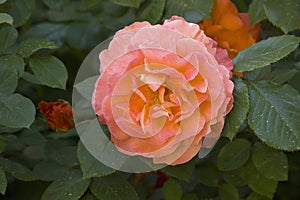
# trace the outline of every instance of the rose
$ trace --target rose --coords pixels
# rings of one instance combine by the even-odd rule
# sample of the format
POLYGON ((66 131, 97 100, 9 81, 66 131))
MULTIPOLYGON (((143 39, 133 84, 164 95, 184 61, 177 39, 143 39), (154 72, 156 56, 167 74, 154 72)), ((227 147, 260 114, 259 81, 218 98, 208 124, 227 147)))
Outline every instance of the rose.
POLYGON ((74 126, 73 118, 73 114, 72 107, 66 102, 50 102, 40 101, 38 105, 39 110, 45 117, 50 128, 55 131, 66 131, 70 129, 74 126))
POLYGON ((225 50, 216 47, 216 43, 211 39, 205 36, 197 24, 187 23, 183 18, 174 16, 170 20, 166 20, 162 25, 151 25, 147 22, 137 22, 117 32, 110 43, 109 48, 100 52, 100 76, 96 82, 92 100, 92 105, 101 123, 107 124, 111 134, 111 140, 120 152, 130 155, 137 155, 153 159, 153 163, 164 163, 172 165, 180 164, 188 161, 196 155, 201 148, 207 149, 211 148, 219 137, 224 124, 224 116, 232 109, 232 98, 233 84, 230 80, 232 64, 225 50))
POLYGON ((236 56, 238 52, 253 44, 259 39, 259 35, 261 31, 261 27, 260 24, 256 24, 250 25, 248 13, 239 13, 235 5, 229 0, 214 0, 214 6, 212 10, 211 19, 204 19, 200 26, 204 31, 206 35, 212 38, 217 41, 219 46, 223 48, 227 49, 229 56, 232 58, 236 56))

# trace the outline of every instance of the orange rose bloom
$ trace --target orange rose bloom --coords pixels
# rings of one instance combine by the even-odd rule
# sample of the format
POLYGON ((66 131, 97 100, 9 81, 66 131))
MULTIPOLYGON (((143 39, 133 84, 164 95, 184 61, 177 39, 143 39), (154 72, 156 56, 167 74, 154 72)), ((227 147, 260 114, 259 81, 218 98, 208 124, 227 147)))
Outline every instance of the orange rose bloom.
POLYGON ((38 105, 39 110, 46 118, 47 122, 51 129, 55 131, 57 130, 62 131, 66 131, 70 129, 74 126, 73 118, 73 114, 72 107, 66 102, 49 102, 41 101, 38 105))
POLYGON ((261 26, 258 24, 250 25, 249 18, 247 13, 239 13, 235 5, 229 0, 215 0, 214 5, 211 16, 211 19, 204 19, 200 26, 202 30, 204 30, 205 34, 210 37, 217 41, 219 46, 227 50, 230 58, 234 58, 238 53, 240 51, 253 44, 259 39, 259 35, 261 31, 261 26))

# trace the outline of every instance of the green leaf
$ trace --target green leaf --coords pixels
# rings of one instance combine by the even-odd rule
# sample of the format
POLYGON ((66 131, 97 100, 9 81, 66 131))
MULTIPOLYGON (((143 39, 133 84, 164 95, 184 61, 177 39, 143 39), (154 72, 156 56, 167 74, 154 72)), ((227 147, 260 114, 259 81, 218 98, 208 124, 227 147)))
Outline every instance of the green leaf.
POLYGON ((8 67, 4 65, 4 67, 0 67, 0 93, 5 94, 10 94, 14 92, 17 86, 18 82, 18 74, 16 69, 9 67, 8 67))
POLYGON ((196 173, 197 181, 198 181, 203 184, 212 187, 217 187, 219 182, 219 175, 217 170, 216 167, 212 166, 207 167, 207 166, 199 168, 196 169, 196 173))
POLYGON ((224 146, 221 150, 218 156, 218 161, 217 165, 219 170, 224 171, 228 171, 236 169, 240 167, 246 163, 250 156, 251 144, 250 142, 244 139, 236 139, 229 143, 224 146))
POLYGON ((102 1, 100 0, 81 0, 81 4, 86 8, 88 8, 96 5, 100 2, 102 1))
POLYGON ((296 30, 300 28, 300 19, 299 21, 300 15, 300 5, 298 0, 287 0, 283 1, 279 0, 266 0, 264 7, 266 15, 270 22, 276 26, 278 26, 285 33, 287 33, 291 31, 296 30))
POLYGON ((78 142, 77 156, 80 163, 80 166, 83 173, 83 178, 99 177, 111 174, 115 172, 115 170, 106 166, 92 156, 86 149, 81 142, 79 144, 78 142))
POLYGON ((249 187, 255 192, 264 196, 269 197, 267 198, 272 198, 276 190, 278 182, 266 178, 258 173, 254 165, 250 159, 249 162, 243 167, 244 175, 249 187))
POLYGON ((79 165, 79 163, 77 157, 77 146, 66 146, 68 147, 58 148, 56 149, 47 155, 49 159, 50 159, 56 162, 61 165, 68 167, 74 167, 78 165, 79 165))
POLYGON ((13 19, 9 14, 5 13, 0 13, 0 24, 5 23, 12 25, 13 23, 13 19))
POLYGON ((239 200, 239 194, 237 188, 230 184, 222 184, 219 188, 219 192, 221 200, 239 200))
POLYGON ((242 72, 249 71, 266 66, 279 60, 283 58, 295 50, 300 42, 300 38, 290 35, 282 35, 268 38, 267 40, 263 40, 259 42, 254 44, 240 52, 233 60, 234 66, 235 71, 242 72))
POLYGON ((254 192, 252 192, 247 198, 246 200, 268 200, 270 199, 266 197, 261 195, 254 192))
POLYGON ((141 1, 142 0, 109 0, 112 2, 116 4, 121 6, 130 7, 139 8, 141 1))
POLYGON ((138 20, 146 20, 153 24, 157 23, 162 16, 164 9, 166 1, 167 0, 149 0, 145 2, 145 3, 139 11, 139 12, 137 16, 138 20))
POLYGON ((28 57, 30 56, 37 51, 44 48, 49 49, 53 49, 57 48, 57 47, 55 43, 46 39, 40 38, 32 38, 25 40, 20 43, 18 49, 18 54, 19 54, 24 57, 28 57))
POLYGON ((7 186, 7 180, 5 172, 4 173, 3 169, 0 168, 0 192, 3 196, 5 194, 7 186))
POLYGON ((198 23, 205 18, 210 18, 210 16, 214 1, 212 0, 196 0, 198 1, 192 0, 171 0, 173 1, 168 0, 166 6, 164 18, 169 18, 174 15, 183 16, 186 20, 191 22, 198 23))
POLYGON ((138 196, 131 184, 122 178, 119 174, 113 174, 111 175, 93 179, 90 186, 90 189, 93 195, 99 199, 109 199, 126 200, 130 199, 131 200, 138 200, 138 196))
POLYGON ((278 69, 273 71, 272 71, 270 75, 270 79, 272 83, 273 82, 276 83, 281 84, 285 83, 293 77, 297 72, 297 70, 293 69, 278 69))
POLYGON ((46 181, 52 181, 60 179, 63 177, 66 177, 70 175, 71 173, 71 171, 66 167, 58 164, 54 162, 48 161, 43 161, 34 166, 33 173, 39 180, 46 181))
POLYGON ((247 183, 244 177, 244 173, 242 168, 238 168, 238 169, 230 171, 223 172, 223 177, 226 182, 233 185, 238 187, 242 186, 247 185, 247 183))
POLYGON ((277 181, 284 181, 288 180, 288 160, 285 154, 281 151, 276 150, 269 147, 261 143, 256 143, 253 148, 252 151, 252 160, 255 166, 259 173, 269 179, 277 181))
POLYGON ((265 81, 249 82, 250 108, 248 120, 250 126, 258 137, 267 144, 275 148, 289 151, 298 150, 300 149, 300 97, 297 91, 288 85, 281 86, 265 81))
POLYGON ((248 12, 251 24, 257 23, 262 21, 267 18, 266 17, 263 5, 264 5, 265 0, 253 0, 250 5, 249 8, 248 12))
POLYGON ((6 2, 8 0, 0 0, 0 4, 2 4, 6 2))
POLYGON ((96 75, 83 80, 75 85, 74 86, 76 89, 82 96, 90 101, 91 101, 94 90, 94 86, 96 82, 99 77, 99 75, 96 75))
POLYGON ((65 89, 68 76, 67 71, 64 65, 60 60, 53 56, 35 56, 30 58, 29 65, 33 72, 36 78, 44 84, 50 87, 56 88, 65 89))
POLYGON ((35 116, 35 107, 31 101, 27 98, 19 94, 14 94, 9 96, 0 94, 0 125, 6 126, 12 128, 21 128, 25 127, 29 128, 29 126, 33 123, 35 116))
POLYGON ((6 24, 0 24, 0 53, 4 53, 8 48, 15 44, 16 40, 17 40, 18 34, 17 30, 10 25, 5 23, 6 24))
POLYGON ((60 46, 65 42, 63 41, 67 31, 68 27, 68 25, 67 24, 47 23, 40 23, 30 28, 23 36, 25 38, 37 37, 38 38, 44 38, 48 40, 53 41, 58 45, 60 46))
POLYGON ((0 168, 1 168, 5 171, 11 173, 11 175, 20 180, 25 181, 32 181, 36 179, 33 175, 31 171, 29 169, 22 165, 14 161, 4 158, 0 157, 0 168))
POLYGON ((234 97, 234 106, 232 110, 226 118, 225 125, 222 132, 222 135, 229 138, 231 141, 236 135, 238 130, 244 122, 246 120, 247 114, 249 110, 249 105, 248 86, 239 78, 234 78, 234 89, 233 93, 234 97))
POLYGON ((182 189, 178 182, 173 179, 169 179, 164 183, 163 188, 163 195, 165 200, 180 200, 182 195, 182 189))
POLYGON ((6 1, 2 6, 1 5, 0 12, 2 11, 6 12, 12 16, 14 20, 14 26, 17 27, 18 27, 25 24, 30 17, 35 7, 35 0, 25 0, 27 1, 21 0, 8 0, 10 1, 6 1))
POLYGON ((69 1, 70 0, 43 0, 44 4, 50 8, 54 9, 56 8, 60 8, 67 4, 69 1))
POLYGON ((195 169, 195 163, 191 161, 191 162, 186 163, 181 165, 173 166, 168 166, 162 169, 161 170, 168 175, 185 181, 189 181, 190 178, 192 174, 195 169))
POLYGON ((34 75, 28 72, 24 72, 22 76, 23 79, 30 83, 36 84, 39 85, 43 85, 43 83, 37 79, 34 75))
POLYGON ((51 183, 44 193, 42 197, 42 200, 71 200, 78 199, 84 194, 88 187, 90 183, 90 179, 82 179, 81 177, 81 173, 78 171, 74 171, 70 176, 62 178, 62 179, 54 181, 51 183))
POLYGON ((17 70, 19 78, 20 77, 23 75, 24 70, 24 66, 25 66, 23 58, 17 55, 10 54, 12 55, 8 55, 2 56, 0 58, 0 68, 12 68, 17 70))

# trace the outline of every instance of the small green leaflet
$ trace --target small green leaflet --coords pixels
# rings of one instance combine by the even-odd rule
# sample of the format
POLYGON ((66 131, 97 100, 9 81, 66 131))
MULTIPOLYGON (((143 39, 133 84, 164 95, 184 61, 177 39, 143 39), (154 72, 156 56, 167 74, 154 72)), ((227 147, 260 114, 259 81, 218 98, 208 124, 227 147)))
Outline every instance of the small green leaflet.
POLYGON ((0 53, 4 53, 8 48, 15 44, 16 40, 17 40, 18 34, 17 30, 10 25, 3 23, 5 24, 0 24, 0 36, 1 34, 0 41, 0 53))
POLYGON ((28 57, 30 56, 37 51, 44 48, 49 49, 53 49, 57 48, 56 44, 53 42, 46 39, 40 38, 32 38, 25 40, 21 42, 18 48, 18 54, 19 54, 24 57, 28 57))
POLYGON ((11 25, 13 24, 13 19, 9 14, 5 13, 0 13, 0 24, 3 23, 7 23, 11 25))
POLYGON ((249 8, 248 14, 249 14, 250 21, 252 24, 257 23, 265 19, 266 19, 266 17, 263 5, 264 5, 265 0, 253 0, 250 5, 249 8))
POLYGON ((7 180, 5 172, 4 173, 3 169, 0 168, 0 192, 3 196, 5 194, 7 185, 7 180))
POLYGON ((163 195, 165 200, 180 200, 182 195, 182 189, 180 185, 176 180, 172 179, 169 179, 164 183, 163 188, 163 195))
POLYGON ((221 200, 239 200, 239 194, 237 188, 230 184, 222 184, 219 188, 219 192, 221 200))
POLYGON ((162 16, 164 9, 166 1, 167 0, 149 0, 144 3, 146 4, 142 6, 138 14, 138 20, 146 20, 153 24, 157 23, 162 16))

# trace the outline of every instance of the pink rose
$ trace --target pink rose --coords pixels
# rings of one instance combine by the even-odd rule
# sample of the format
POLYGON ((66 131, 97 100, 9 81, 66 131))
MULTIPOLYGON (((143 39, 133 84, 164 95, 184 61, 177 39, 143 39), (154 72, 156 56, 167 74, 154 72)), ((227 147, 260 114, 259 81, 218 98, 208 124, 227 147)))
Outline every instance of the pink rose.
POLYGON ((125 154, 142 156, 153 159, 154 164, 166 163, 164 164, 175 165, 187 162, 197 154, 201 148, 204 152, 213 147, 219 137, 224 124, 224 116, 232 109, 233 95, 232 97, 233 85, 230 79, 233 66, 225 50, 217 48, 216 42, 205 36, 197 24, 189 23, 180 17, 174 16, 160 25, 152 25, 147 22, 137 22, 117 32, 110 43, 108 48, 100 53, 100 76, 95 85, 92 102, 95 111, 99 118, 100 123, 106 123, 111 133, 111 140, 119 151, 125 154))

